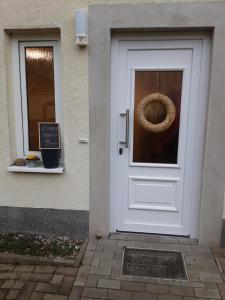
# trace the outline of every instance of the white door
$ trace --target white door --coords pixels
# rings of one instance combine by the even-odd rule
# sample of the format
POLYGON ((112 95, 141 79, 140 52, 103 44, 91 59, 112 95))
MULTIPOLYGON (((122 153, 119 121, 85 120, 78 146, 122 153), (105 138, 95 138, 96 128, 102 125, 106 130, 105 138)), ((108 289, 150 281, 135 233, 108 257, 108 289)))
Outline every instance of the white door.
POLYGON ((181 235, 196 237, 197 233, 201 172, 207 92, 208 54, 208 39, 203 37, 190 39, 154 36, 154 38, 138 39, 114 37, 112 41, 112 69, 110 125, 110 222, 112 231, 123 231, 181 235))

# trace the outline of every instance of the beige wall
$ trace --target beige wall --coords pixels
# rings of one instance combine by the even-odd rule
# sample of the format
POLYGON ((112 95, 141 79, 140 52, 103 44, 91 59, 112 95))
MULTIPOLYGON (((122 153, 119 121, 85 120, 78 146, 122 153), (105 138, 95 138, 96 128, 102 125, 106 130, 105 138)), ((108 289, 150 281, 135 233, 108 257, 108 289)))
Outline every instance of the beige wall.
POLYGON ((88 187, 89 179, 89 168, 88 145, 79 144, 79 137, 88 137, 88 56, 87 49, 80 49, 75 45, 74 30, 74 13, 77 8, 86 8, 89 4, 112 3, 131 3, 152 2, 147 0, 117 0, 111 1, 89 0, 69 0, 65 1, 59 0, 0 0, 0 7, 0 123, 0 206, 34 207, 85 210, 89 209, 89 191, 88 187), (10 67, 11 61, 11 38, 8 30, 37 29, 41 28, 59 28, 61 37, 62 89, 63 115, 64 113, 65 165, 66 170, 64 175, 11 173, 7 171, 7 167, 15 158, 15 131, 12 74, 10 67))

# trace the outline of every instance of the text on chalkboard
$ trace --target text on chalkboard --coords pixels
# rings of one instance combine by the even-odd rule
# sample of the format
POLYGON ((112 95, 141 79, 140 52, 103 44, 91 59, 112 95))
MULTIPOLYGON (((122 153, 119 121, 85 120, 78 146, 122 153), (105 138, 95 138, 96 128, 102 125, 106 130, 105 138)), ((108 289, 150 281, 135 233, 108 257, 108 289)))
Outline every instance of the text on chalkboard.
POLYGON ((42 149, 60 149, 60 134, 59 125, 58 123, 54 123, 40 122, 39 125, 39 148, 42 149))

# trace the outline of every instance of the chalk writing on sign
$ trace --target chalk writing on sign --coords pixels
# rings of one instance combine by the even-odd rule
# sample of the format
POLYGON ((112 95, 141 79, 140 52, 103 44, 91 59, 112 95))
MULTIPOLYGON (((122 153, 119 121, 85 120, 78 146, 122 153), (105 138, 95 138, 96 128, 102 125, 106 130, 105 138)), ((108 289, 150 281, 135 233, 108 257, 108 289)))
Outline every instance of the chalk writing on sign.
POLYGON ((42 149, 60 149, 60 132, 59 125, 58 123, 54 123, 40 122, 39 125, 39 148, 42 149))

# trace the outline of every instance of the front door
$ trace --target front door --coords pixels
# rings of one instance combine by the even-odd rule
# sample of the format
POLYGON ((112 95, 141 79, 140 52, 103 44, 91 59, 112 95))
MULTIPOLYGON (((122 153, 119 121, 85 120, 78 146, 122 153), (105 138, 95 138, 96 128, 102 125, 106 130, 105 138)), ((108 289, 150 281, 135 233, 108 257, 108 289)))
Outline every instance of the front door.
POLYGON ((158 37, 142 39, 123 38, 115 37, 112 41, 112 60, 111 64, 112 72, 111 96, 110 129, 110 222, 112 231, 119 231, 140 232, 192 236, 196 235, 196 228, 192 230, 192 222, 198 224, 197 212, 199 205, 200 177, 205 114, 206 98, 201 91, 203 85, 207 91, 207 76, 201 73, 208 68, 202 65, 205 61, 204 38, 187 39, 158 37))

